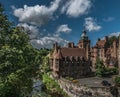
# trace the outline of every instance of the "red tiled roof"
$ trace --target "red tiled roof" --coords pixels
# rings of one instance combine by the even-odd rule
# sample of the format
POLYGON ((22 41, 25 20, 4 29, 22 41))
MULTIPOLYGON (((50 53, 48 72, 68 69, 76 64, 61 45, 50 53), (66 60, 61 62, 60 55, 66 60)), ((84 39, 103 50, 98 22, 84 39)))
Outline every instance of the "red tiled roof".
POLYGON ((98 47, 104 47, 106 43, 106 41, 105 40, 101 40, 96 43, 98 47))
POLYGON ((61 53, 63 57, 68 56, 68 57, 73 56, 73 57, 77 56, 81 57, 82 55, 85 59, 85 50, 81 48, 61 48, 61 53))

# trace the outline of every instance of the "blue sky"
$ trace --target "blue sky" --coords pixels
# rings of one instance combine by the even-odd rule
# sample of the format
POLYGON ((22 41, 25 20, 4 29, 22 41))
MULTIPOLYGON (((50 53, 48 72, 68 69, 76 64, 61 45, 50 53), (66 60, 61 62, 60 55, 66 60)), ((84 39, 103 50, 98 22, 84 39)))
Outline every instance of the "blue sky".
POLYGON ((71 41, 76 43, 74 44, 77 44, 80 38, 83 29, 86 28, 88 36, 91 41, 91 45, 94 45, 98 38, 102 38, 107 35, 111 36, 112 35, 118 35, 120 31, 120 0, 0 0, 0 1, 3 5, 5 9, 5 12, 12 23, 13 21, 15 25, 25 27, 26 31, 30 31, 30 34, 31 42, 33 46, 38 48, 47 47, 51 47, 54 42, 58 42, 60 45, 64 45, 68 42, 71 41))

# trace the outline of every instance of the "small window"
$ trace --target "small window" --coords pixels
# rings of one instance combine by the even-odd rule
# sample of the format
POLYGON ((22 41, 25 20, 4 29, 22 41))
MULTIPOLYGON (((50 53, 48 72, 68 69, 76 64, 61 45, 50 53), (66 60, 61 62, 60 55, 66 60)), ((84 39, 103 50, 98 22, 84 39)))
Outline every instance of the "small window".
POLYGON ((66 63, 69 63, 67 60, 66 63))
POLYGON ((66 61, 70 60, 69 59, 68 55, 66 58, 66 61))
POLYGON ((65 57, 63 57, 62 60, 65 61, 65 57))
POLYGON ((77 60, 78 61, 80 61, 80 57, 78 55, 77 60))

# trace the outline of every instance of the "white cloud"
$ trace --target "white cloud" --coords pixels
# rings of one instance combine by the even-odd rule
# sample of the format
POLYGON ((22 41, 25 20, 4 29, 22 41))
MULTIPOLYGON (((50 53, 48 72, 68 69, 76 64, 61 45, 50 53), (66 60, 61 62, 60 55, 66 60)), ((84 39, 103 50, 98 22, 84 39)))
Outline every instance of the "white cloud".
POLYGON ((109 37, 115 36, 119 36, 120 34, 120 32, 114 32, 110 34, 109 37))
POLYGON ((20 8, 16 9, 15 7, 14 11, 14 15, 19 18, 19 21, 22 22, 28 23, 40 26, 46 24, 52 17, 52 16, 59 6, 60 0, 54 0, 56 1, 50 3, 52 4, 48 7, 44 6, 45 5, 40 5, 30 6, 30 7, 26 5, 24 5, 24 8, 20 8))
POLYGON ((77 17, 85 14, 89 12, 88 11, 91 7, 91 1, 89 0, 70 0, 65 4, 66 5, 62 7, 61 11, 62 13, 66 13, 68 15, 72 17, 77 17))
POLYGON ((113 17, 106 17, 108 18, 104 18, 103 21, 108 22, 110 22, 116 19, 113 17))
POLYGON ((36 38, 39 32, 39 30, 36 26, 25 24, 27 23, 20 23, 19 22, 18 27, 23 27, 23 30, 27 33, 29 34, 30 38, 31 39, 36 38))
POLYGON ((65 45, 69 42, 68 41, 63 39, 59 37, 53 36, 47 36, 43 37, 39 39, 35 40, 31 40, 32 45, 35 47, 40 49, 41 48, 52 48, 52 47, 55 42, 59 42, 57 43, 62 46, 67 46, 65 45))
POLYGON ((13 5, 9 6, 14 10, 17 8, 13 5))
MULTIPOLYGON (((18 27, 23 27, 23 30, 27 33, 29 34, 31 40, 30 41, 30 42, 34 47, 39 49, 42 48, 52 48, 52 47, 55 42, 59 42, 57 43, 62 46, 67 46, 65 45, 69 42, 68 41, 64 39, 59 36, 55 36, 54 33, 52 36, 49 32, 47 36, 41 37, 43 36, 38 36, 38 32, 40 35, 40 32, 37 26, 29 25, 25 23, 20 23, 19 22, 18 27)), ((47 30, 45 29, 44 29, 45 31, 47 30)))
POLYGON ((87 17, 89 18, 85 18, 85 26, 86 30, 91 31, 97 31, 101 29, 102 27, 96 23, 96 21, 91 17, 87 17))
POLYGON ((67 24, 62 24, 64 25, 60 25, 57 30, 57 33, 64 32, 64 33, 68 33, 72 31, 73 30, 69 28, 67 24))

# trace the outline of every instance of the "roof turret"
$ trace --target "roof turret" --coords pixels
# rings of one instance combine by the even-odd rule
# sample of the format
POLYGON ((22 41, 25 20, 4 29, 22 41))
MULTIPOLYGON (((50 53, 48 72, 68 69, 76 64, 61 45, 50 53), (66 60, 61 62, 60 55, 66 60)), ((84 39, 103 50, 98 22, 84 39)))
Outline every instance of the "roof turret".
POLYGON ((88 37, 85 30, 83 30, 81 37, 81 39, 86 40, 88 40, 88 37))

